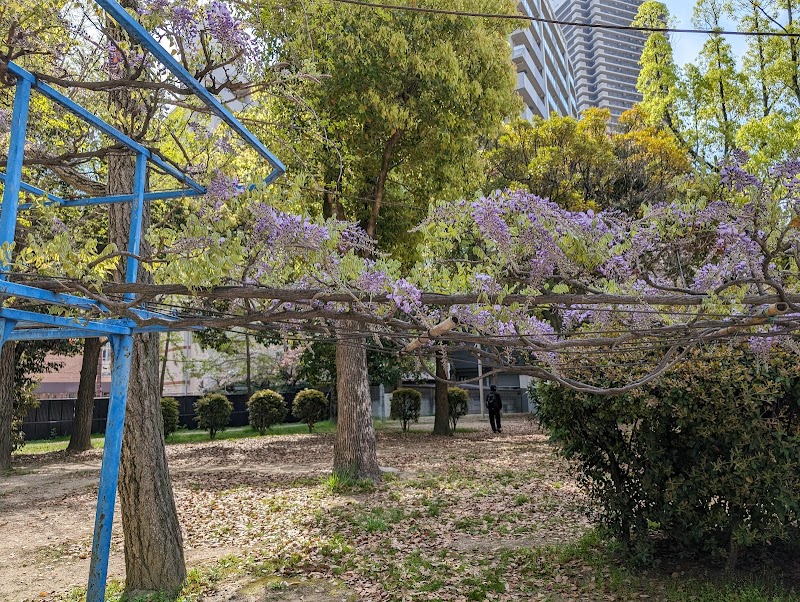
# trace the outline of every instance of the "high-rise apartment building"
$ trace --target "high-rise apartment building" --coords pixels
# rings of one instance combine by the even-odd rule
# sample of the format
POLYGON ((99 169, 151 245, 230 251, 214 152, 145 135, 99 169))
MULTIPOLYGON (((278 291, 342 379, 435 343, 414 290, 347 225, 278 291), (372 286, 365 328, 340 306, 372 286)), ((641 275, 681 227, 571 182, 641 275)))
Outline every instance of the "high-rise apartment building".
MULTIPOLYGON (((566 40, 559 27, 551 24, 532 21, 529 27, 517 30, 511 35, 512 57, 517 69, 517 90, 524 102, 523 118, 530 119, 535 115, 547 117, 554 112, 563 116, 577 116, 577 108, 574 84, 568 56, 566 40)), ((549 19, 553 19, 555 14, 548 0, 521 0, 517 7, 522 14, 549 19)))
MULTIPOLYGON (((574 74, 578 111, 592 107, 609 108, 614 122, 626 110, 643 99, 635 87, 640 69, 639 62, 647 36, 641 32, 583 27, 562 26, 574 74)), ((629 26, 635 17, 642 0, 566 0, 557 7, 556 16, 559 20, 585 23, 629 26)))

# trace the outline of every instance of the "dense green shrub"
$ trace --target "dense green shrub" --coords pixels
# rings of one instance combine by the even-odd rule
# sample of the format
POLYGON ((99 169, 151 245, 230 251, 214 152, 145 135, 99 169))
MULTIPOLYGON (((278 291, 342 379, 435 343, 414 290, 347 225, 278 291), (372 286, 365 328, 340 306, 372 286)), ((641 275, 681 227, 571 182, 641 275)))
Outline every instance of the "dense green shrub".
POLYGON ((325 395, 321 392, 315 389, 304 389, 295 396, 293 404, 293 414, 303 422, 307 424, 310 432, 313 432, 313 428, 314 424, 327 418, 328 412, 328 401, 325 395))
POLYGON ((450 387, 448 390, 448 402, 450 422, 452 431, 455 431, 458 420, 468 413, 468 393, 465 389, 458 387, 450 387))
POLYGON ((167 437, 176 431, 178 427, 179 415, 179 403, 177 399, 173 397, 161 397, 161 408, 163 420, 165 438, 167 437))
MULTIPOLYGON (((800 514, 800 369, 795 358, 774 353, 768 365, 762 367, 749 350, 722 345, 694 351, 666 376, 632 393, 610 397, 576 393, 548 382, 536 384, 539 418, 568 458, 578 461, 580 481, 600 507, 602 520, 626 543, 637 545, 645 542, 648 529, 657 526, 664 534, 688 550, 727 555, 729 566, 735 565, 739 551, 758 544, 792 537, 800 514)), ((620 367, 608 366, 596 384, 612 385, 620 367)))
POLYGON ((219 394, 209 394, 197 400, 194 405, 194 409, 196 414, 195 420, 200 428, 209 431, 211 440, 214 440, 218 431, 224 431, 229 422, 233 407, 231 403, 225 395, 219 394))
POLYGON ((282 395, 270 389, 264 389, 253 394, 248 401, 247 405, 250 425, 262 435, 272 426, 279 423, 285 419, 287 411, 287 407, 282 395))
POLYGON ((391 406, 391 418, 396 419, 401 421, 402 430, 407 432, 409 423, 418 421, 421 407, 421 395, 418 391, 408 388, 399 388, 394 391, 392 395, 391 406))

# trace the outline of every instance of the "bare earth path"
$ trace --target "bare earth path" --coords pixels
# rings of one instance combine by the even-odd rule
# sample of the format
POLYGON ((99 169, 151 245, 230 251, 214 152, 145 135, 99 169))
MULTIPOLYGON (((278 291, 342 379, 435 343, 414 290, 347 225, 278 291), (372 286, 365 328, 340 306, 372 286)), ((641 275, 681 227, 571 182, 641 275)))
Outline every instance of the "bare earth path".
MULTIPOLYGON (((177 499, 189 566, 210 566, 222 558, 234 557, 240 566, 236 577, 220 583, 209 599, 261 600, 268 589, 275 600, 357 600, 402 599, 398 590, 409 591, 412 599, 463 599, 465 583, 445 579, 470 554, 500 561, 510 551, 575 540, 589 526, 582 506, 586 503, 542 434, 525 417, 509 417, 503 436, 493 436, 479 419, 468 417, 463 426, 481 430, 446 439, 428 436, 429 424, 419 424, 415 433, 378 432, 379 462, 396 470, 379 489, 347 496, 333 495, 321 483, 330 473, 332 435, 290 435, 168 446, 169 463, 177 499), (406 566, 409 553, 420 566, 406 566)), ((85 586, 101 452, 96 449, 76 456, 59 453, 15 457, 15 472, 0 478, 0 600, 57 600, 73 588, 85 586)), ((115 522, 110 577, 124 579, 121 526, 115 522)), ((514 589, 524 578, 512 572, 504 577, 503 591, 489 591, 486 599, 516 599, 514 589)), ((485 569, 477 563, 461 569, 479 574, 485 569)))

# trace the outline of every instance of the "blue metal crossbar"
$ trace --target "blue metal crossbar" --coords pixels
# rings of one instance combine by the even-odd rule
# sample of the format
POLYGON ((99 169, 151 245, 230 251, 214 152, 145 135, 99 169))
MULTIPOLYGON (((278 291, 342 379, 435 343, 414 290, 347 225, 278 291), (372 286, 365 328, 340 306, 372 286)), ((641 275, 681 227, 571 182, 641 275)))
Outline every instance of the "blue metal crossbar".
MULTIPOLYGON (((20 190, 33 194, 37 196, 44 196, 48 198, 48 201, 44 204, 63 204, 65 200, 42 189, 29 184, 21 180, 20 185, 20 190)), ((0 182, 5 182, 6 176, 4 172, 0 172, 0 182)), ((18 209, 30 208, 30 203, 25 205, 20 205, 18 209)))
POLYGON ((95 127, 124 146, 138 154, 143 155, 165 172, 179 181, 184 183, 201 194, 205 193, 205 188, 180 170, 164 161, 163 159, 101 119, 48 85, 40 81, 32 74, 11 61, 8 65, 8 71, 18 78, 18 82, 27 81, 31 87, 63 107, 84 121, 95 127))
POLYGON ((150 35, 121 5, 114 0, 95 0, 127 33, 145 48, 166 67, 170 70, 175 77, 180 81, 216 115, 273 166, 273 171, 263 181, 268 184, 285 172, 285 166, 265 147, 263 143, 240 122, 199 82, 192 77, 173 56, 150 35))
MULTIPOLYGON (((20 203, 21 192, 46 198, 44 205, 73 207, 130 202, 131 225, 127 248, 125 282, 136 283, 139 266, 138 254, 143 233, 143 210, 146 202, 202 195, 207 190, 188 175, 14 63, 5 63, 7 71, 16 78, 10 140, 5 173, 0 172, 3 194, 0 212, 0 301, 11 297, 28 299, 42 305, 63 307, 76 312, 88 312, 91 317, 59 315, 0 306, 0 346, 10 341, 108 337, 113 348, 112 387, 99 487, 87 598, 87 602, 102 602, 104 598, 122 440, 133 349, 133 334, 148 332, 156 333, 177 330, 177 316, 157 312, 143 306, 130 308, 137 320, 157 320, 141 327, 134 320, 109 318, 111 311, 101 302, 75 295, 55 292, 7 280, 13 257, 18 211, 32 208, 32 203, 20 203), (23 181, 22 172, 31 92, 36 92, 56 103, 132 152, 136 159, 133 191, 129 194, 66 199, 23 181), (186 189, 145 193, 148 164, 178 180, 186 189)), ((152 54, 193 94, 271 165, 272 171, 263 179, 267 185, 285 171, 284 165, 208 91, 198 82, 114 0, 95 0, 134 39, 152 54)), ((122 296, 126 303, 134 302, 135 296, 129 293, 122 296)), ((187 327, 183 330, 196 330, 200 327, 187 327)))

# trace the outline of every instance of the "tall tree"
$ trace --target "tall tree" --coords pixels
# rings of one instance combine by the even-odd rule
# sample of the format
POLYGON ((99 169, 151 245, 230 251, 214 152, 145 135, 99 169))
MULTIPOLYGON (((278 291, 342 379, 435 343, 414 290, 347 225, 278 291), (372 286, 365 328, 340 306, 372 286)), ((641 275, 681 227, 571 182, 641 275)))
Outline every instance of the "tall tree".
POLYGON ((446 360, 443 352, 439 351, 435 356, 436 367, 435 372, 437 379, 435 382, 435 416, 434 421, 433 434, 438 435, 451 435, 450 424, 448 393, 448 387, 444 380, 448 378, 448 373, 445 363, 446 360))
POLYGON ((686 153, 674 135, 661 122, 654 126, 641 108, 635 108, 621 115, 618 131, 608 134, 609 110, 592 108, 584 112, 581 121, 568 117, 551 116, 548 120, 536 118, 532 121, 512 120, 504 129, 504 133, 486 154, 489 170, 488 188, 493 189, 522 189, 549 199, 563 207, 571 209, 596 209, 611 207, 632 211, 637 210, 641 204, 667 201, 674 193, 678 177, 687 173, 690 167, 686 153))
POLYGON ((7 342, 2 347, 0 354, 0 471, 11 470, 12 442, 12 428, 14 395, 15 391, 14 384, 14 370, 15 342, 7 342))
MULTIPOLYGON (((277 47, 283 61, 296 66, 313 63, 325 78, 307 90, 308 111, 293 104, 293 123, 323 123, 325 141, 318 152, 322 213, 360 222, 369 236, 384 250, 409 249, 407 230, 423 215, 429 202, 437 197, 461 195, 478 185, 479 146, 499 129, 503 119, 517 111, 512 64, 509 59, 507 38, 514 26, 509 22, 399 12, 367 7, 344 6, 325 0, 272 7, 262 12, 262 25, 282 42, 277 47)), ((337 347, 338 421, 334 471, 351 472, 354 467, 365 467, 358 476, 377 478, 374 442, 357 448, 349 443, 365 435, 351 430, 365 424, 363 417, 370 412, 365 354, 354 344, 337 347), (343 373, 364 380, 357 384, 342 379, 343 373)), ((506 0, 482 0, 472 8, 488 12, 514 14, 515 6, 506 0)), ((348 320, 348 334, 340 328, 338 336, 362 340, 366 334, 360 324, 348 320)), ((459 8, 457 0, 439 0, 440 8, 459 8)))
POLYGON ((91 431, 99 357, 102 345, 101 338, 87 338, 84 342, 79 384, 75 405, 72 431, 67 449, 70 452, 76 452, 85 451, 91 448, 91 431))
MULTIPOLYGON (((736 130, 745 117, 745 102, 743 78, 737 67, 731 46, 721 34, 714 33, 706 40, 698 57, 698 64, 702 77, 702 89, 705 93, 704 111, 706 118, 706 126, 703 130, 707 137, 705 144, 707 152, 719 159, 726 157, 735 146, 734 139, 736 130)), ((733 12, 730 2, 723 0, 700 0, 695 7, 693 22, 696 26, 714 30, 721 30, 724 18, 733 12)))
MULTIPOLYGON (((36 3, 23 0, 15 11, 0 7, 0 20, 9 23, 9 31, 34 31, 20 14, 30 9, 34 14, 45 13, 41 20, 57 33, 28 41, 27 34, 4 38, 2 58, 22 60, 42 80, 59 86, 138 143, 161 146, 165 138, 172 141, 158 152, 178 155, 172 162, 204 171, 210 162, 225 163, 220 153, 210 153, 217 138, 206 131, 203 145, 187 133, 187 113, 167 109, 167 95, 172 95, 170 109, 192 95, 112 21, 97 23, 94 5, 73 7, 62 19, 59 2, 36 3), (97 91, 109 93, 104 99, 92 95, 97 91), (206 155, 198 161, 198 146, 206 155)), ((128 400, 128 414, 123 444, 119 486, 123 527, 125 532, 126 584, 129 591, 178 589, 185 576, 181 537, 164 451, 158 372, 158 336, 149 334, 136 337, 128 400)), ((216 2, 188 7, 181 4, 139 2, 131 0, 122 3, 159 39, 173 46, 182 65, 214 94, 233 89, 252 91, 251 82, 232 82, 232 70, 246 77, 269 70, 258 67, 247 71, 246 57, 252 59, 255 46, 224 3, 216 2)), ((28 153, 31 166, 42 165, 37 176, 60 180, 60 186, 96 194, 131 193, 134 180, 133 157, 114 146, 102 146, 107 142, 58 109, 36 106, 43 119, 33 120, 36 139, 43 141, 28 153)), ((69 276, 89 280, 123 276, 117 250, 127 250, 131 217, 129 205, 111 205, 108 216, 108 230, 101 233, 116 247, 102 247, 94 233, 83 241, 84 252, 76 252, 64 223, 41 209, 54 222, 50 240, 33 228, 28 235, 30 251, 17 268, 28 268, 41 276, 69 276)), ((187 215, 179 199, 165 211, 174 227, 187 215)), ((152 276, 140 263, 139 280, 147 282, 152 276)), ((150 227, 150 205, 146 206, 143 229, 150 227)), ((150 253, 146 237, 140 250, 143 257, 150 253)))

